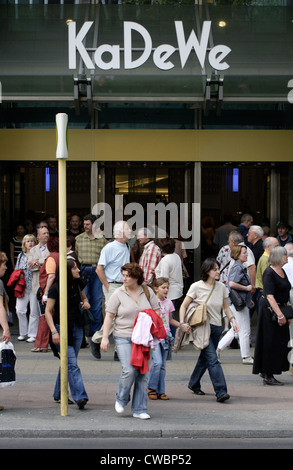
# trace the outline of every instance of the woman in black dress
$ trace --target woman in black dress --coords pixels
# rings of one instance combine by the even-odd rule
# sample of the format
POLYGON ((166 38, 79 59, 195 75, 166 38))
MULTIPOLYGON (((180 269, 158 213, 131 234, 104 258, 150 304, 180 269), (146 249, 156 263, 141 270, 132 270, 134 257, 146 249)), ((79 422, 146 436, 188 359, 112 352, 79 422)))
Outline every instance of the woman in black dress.
POLYGON ((253 374, 259 374, 263 379, 263 383, 269 385, 284 385, 276 379, 273 374, 280 374, 284 371, 289 370, 288 354, 290 350, 288 346, 290 338, 289 329, 289 325, 279 306, 286 304, 289 300, 289 294, 291 286, 285 272, 282 267, 287 261, 287 253, 284 247, 278 246, 272 249, 269 259, 270 266, 265 271, 263 275, 263 296, 261 297, 258 318, 253 370, 253 374), (277 316, 277 320, 273 322, 272 318, 274 311, 277 316))

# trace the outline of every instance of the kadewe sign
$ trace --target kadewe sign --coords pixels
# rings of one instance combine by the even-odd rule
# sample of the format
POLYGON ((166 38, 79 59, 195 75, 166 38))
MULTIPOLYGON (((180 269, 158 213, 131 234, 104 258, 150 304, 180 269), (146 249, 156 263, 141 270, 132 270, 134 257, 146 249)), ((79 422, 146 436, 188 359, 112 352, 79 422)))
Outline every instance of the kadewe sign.
POLYGON ((123 21, 123 46, 116 44, 101 44, 89 52, 84 44, 87 35, 95 22, 87 20, 77 32, 76 27, 76 22, 73 21, 68 23, 69 69, 76 69, 77 60, 76 57, 78 52, 86 67, 90 70, 98 69, 103 70, 118 70, 122 69, 127 70, 136 69, 142 67, 151 56, 155 67, 163 71, 173 70, 175 66, 172 60, 173 54, 178 51, 180 59, 181 68, 184 68, 191 54, 194 52, 202 69, 207 58, 212 68, 221 71, 228 69, 229 65, 225 60, 231 49, 225 45, 215 45, 212 49, 208 50, 208 44, 211 28, 211 21, 204 21, 199 39, 192 29, 187 39, 184 29, 183 21, 174 21, 174 25, 177 44, 177 48, 170 44, 161 44, 153 49, 153 41, 151 36, 147 29, 139 23, 128 21, 123 21), (144 46, 141 48, 139 57, 134 58, 133 35, 134 32, 140 35, 143 41, 144 46))

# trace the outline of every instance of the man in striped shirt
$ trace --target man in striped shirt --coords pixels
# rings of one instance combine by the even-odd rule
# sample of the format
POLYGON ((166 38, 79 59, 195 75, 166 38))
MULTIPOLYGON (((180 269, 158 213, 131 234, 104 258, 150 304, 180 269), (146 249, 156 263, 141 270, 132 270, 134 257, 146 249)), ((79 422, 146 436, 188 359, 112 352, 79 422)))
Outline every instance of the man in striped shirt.
POLYGON ((139 261, 140 266, 144 272, 144 278, 145 282, 149 285, 151 284, 155 276, 154 271, 158 264, 161 258, 161 251, 160 249, 151 238, 151 234, 148 228, 140 228, 137 233, 137 238, 139 241, 140 245, 144 247, 144 249, 139 261))
POLYGON ((100 236, 93 233, 93 225, 96 217, 90 214, 83 217, 84 232, 76 237, 75 251, 81 264, 81 270, 84 270, 88 280, 88 282, 84 290, 91 306, 91 312, 95 320, 89 324, 89 342, 93 356, 97 359, 101 358, 99 347, 100 345, 92 342, 91 337, 95 332, 100 330, 103 322, 102 308, 103 294, 101 281, 96 273, 96 269, 102 248, 108 243, 101 232, 100 236))

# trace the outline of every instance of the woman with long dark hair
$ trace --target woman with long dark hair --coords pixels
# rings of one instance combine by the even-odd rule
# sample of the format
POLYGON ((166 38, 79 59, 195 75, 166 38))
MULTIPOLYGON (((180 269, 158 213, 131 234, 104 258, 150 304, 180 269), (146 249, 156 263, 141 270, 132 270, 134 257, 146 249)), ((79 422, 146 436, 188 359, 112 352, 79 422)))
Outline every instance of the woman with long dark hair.
POLYGON ((219 263, 213 258, 207 258, 203 263, 201 267, 201 280, 196 282, 191 285, 183 302, 179 310, 180 324, 185 322, 184 321, 187 308, 194 299, 198 305, 203 304, 207 301, 208 320, 210 325, 210 337, 208 346, 201 350, 197 363, 190 378, 188 386, 196 395, 206 395, 201 389, 200 381, 206 370, 208 370, 218 402, 223 402, 230 398, 227 392, 227 387, 221 364, 219 363, 216 351, 222 331, 222 308, 231 322, 234 329, 238 332, 238 328, 233 315, 229 307, 227 299, 228 295, 225 285, 218 281, 220 276, 220 272, 219 263))
MULTIPOLYGON (((72 397, 77 404, 79 409, 83 409, 89 399, 84 387, 82 376, 77 361, 78 354, 83 340, 83 319, 80 307, 80 304, 85 311, 90 308, 89 302, 85 295, 83 288, 84 287, 80 279, 80 271, 75 261, 69 259, 67 262, 67 288, 68 342, 68 379, 72 397)), ((45 313, 45 317, 51 332, 52 342, 59 351, 60 341, 60 322, 59 299, 59 281, 58 276, 49 291, 48 296, 45 313)), ((56 402, 60 402, 60 369, 59 371, 53 395, 56 402)))

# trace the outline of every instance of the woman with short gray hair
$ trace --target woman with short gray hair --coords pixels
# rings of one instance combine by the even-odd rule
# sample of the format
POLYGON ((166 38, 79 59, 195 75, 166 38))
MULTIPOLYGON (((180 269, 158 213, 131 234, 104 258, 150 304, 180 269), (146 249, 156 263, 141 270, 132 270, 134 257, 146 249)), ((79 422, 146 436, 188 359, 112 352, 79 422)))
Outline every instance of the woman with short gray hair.
POLYGON ((288 345, 290 338, 288 321, 280 308, 288 303, 291 286, 283 267, 287 260, 287 252, 284 247, 278 246, 271 250, 269 261, 270 264, 264 272, 263 277, 263 295, 260 300, 259 307, 257 330, 253 370, 253 374, 259 374, 263 379, 264 385, 283 385, 283 383, 277 380, 273 374, 280 374, 284 371, 289 370, 288 354, 289 350, 288 345))

